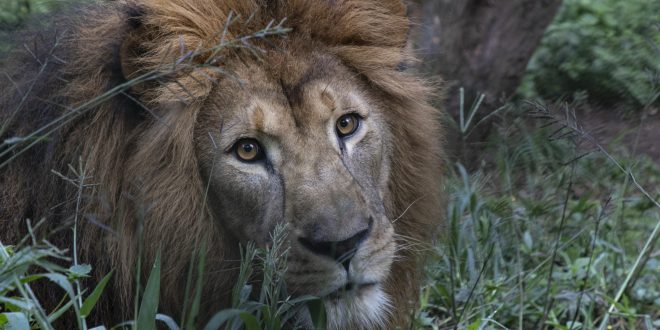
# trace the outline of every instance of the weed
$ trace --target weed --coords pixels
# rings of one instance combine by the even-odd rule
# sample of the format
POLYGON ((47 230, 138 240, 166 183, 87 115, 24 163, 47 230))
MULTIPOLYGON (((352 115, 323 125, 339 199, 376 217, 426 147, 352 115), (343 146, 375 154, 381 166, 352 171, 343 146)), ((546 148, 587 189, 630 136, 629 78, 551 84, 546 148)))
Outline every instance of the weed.
MULTIPOLYGON (((660 322, 658 292, 660 288, 656 280, 660 275, 657 252, 654 248, 660 223, 657 186, 660 167, 644 157, 617 158, 580 126, 569 106, 563 105, 557 109, 534 103, 511 105, 501 115, 499 131, 490 138, 481 168, 470 173, 459 162, 449 174, 447 189, 449 200, 445 238, 435 249, 435 254, 427 267, 428 283, 422 288, 421 307, 415 323, 416 327, 437 329, 532 328, 591 329, 610 325, 616 328, 652 328, 660 322), (542 119, 530 123, 529 115, 542 119)), ((470 132, 461 123, 462 132, 470 132)))

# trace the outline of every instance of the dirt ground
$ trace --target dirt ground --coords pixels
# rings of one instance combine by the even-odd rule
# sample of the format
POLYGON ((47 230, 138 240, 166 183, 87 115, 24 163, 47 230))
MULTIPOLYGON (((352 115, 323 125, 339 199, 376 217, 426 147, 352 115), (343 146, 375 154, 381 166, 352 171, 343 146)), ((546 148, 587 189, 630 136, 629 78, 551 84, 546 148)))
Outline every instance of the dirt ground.
POLYGON ((597 110, 591 110, 578 113, 578 120, 585 130, 595 137, 598 142, 610 150, 621 145, 626 147, 631 153, 638 154, 644 154, 650 157, 656 164, 660 164, 660 114, 657 110, 648 112, 643 117, 626 115, 617 111, 597 110))

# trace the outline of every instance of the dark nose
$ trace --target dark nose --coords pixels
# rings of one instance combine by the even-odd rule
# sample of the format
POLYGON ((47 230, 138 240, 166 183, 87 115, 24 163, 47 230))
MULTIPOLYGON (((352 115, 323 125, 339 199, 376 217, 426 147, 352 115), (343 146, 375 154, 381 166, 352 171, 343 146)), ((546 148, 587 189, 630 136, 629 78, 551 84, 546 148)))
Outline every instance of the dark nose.
POLYGON ((371 218, 367 228, 358 232, 349 238, 339 241, 330 241, 316 240, 299 236, 298 240, 303 246, 316 254, 330 258, 343 265, 347 272, 348 272, 350 261, 356 253, 359 246, 368 236, 371 230, 373 221, 371 218))

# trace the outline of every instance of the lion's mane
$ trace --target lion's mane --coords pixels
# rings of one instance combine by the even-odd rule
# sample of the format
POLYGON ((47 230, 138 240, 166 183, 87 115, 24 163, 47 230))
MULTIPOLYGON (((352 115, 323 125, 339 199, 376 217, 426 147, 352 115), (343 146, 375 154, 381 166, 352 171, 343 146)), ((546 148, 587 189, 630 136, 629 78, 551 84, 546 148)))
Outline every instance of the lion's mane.
MULTIPOLYGON (((26 34, 21 48, 8 56, 0 80, 0 122, 4 127, 0 141, 15 137, 24 137, 38 130, 38 141, 24 152, 18 153, 36 139, 28 139, 0 158, 0 240, 16 243, 25 233, 26 219, 46 219, 44 233, 69 224, 78 215, 78 252, 82 261, 93 265, 96 280, 114 268, 117 272, 97 311, 97 320, 107 324, 131 317, 138 250, 143 250, 142 265, 151 265, 157 250, 162 249, 162 311, 171 315, 179 314, 189 262, 203 240, 209 242, 205 291, 214 293, 203 298, 208 312, 224 307, 233 282, 239 244, 214 223, 204 201, 204 182, 200 176, 193 132, 201 105, 222 73, 204 65, 191 69, 171 70, 167 64, 176 63, 189 52, 196 54, 187 62, 208 63, 212 52, 196 51, 253 33, 286 17, 285 26, 293 29, 286 36, 267 39, 262 46, 285 49, 316 48, 335 55, 376 89, 389 108, 385 116, 394 137, 393 154, 387 209, 402 249, 394 264, 387 288, 395 306, 392 325, 408 318, 419 290, 420 254, 432 240, 442 218, 441 177, 441 129, 438 123, 438 112, 427 104, 431 89, 415 76, 399 66, 413 58, 405 46, 409 24, 399 0, 381 1, 353 0, 322 1, 200 0, 139 0, 108 3, 75 10, 73 14, 56 18, 48 31, 26 34), (55 175, 53 171, 71 176, 68 165, 86 168, 81 204, 77 204, 79 187, 55 175), (161 73, 158 78, 135 84, 126 81, 150 72, 161 73), (244 23, 228 25, 226 20, 241 16, 244 23)), ((62 231, 48 238, 59 246, 72 248, 70 231, 62 231)), ((213 57, 252 56, 243 51, 227 47, 213 57)), ((15 145, 4 144, 0 153, 15 145)))

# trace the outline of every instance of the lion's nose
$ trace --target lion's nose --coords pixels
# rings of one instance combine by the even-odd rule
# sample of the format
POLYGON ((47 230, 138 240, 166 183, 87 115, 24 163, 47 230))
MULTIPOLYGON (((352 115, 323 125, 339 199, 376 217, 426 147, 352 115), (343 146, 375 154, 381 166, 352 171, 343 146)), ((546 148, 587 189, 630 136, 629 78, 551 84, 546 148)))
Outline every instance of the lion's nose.
POLYGON ((373 220, 370 220, 367 228, 359 231, 349 238, 339 241, 332 241, 316 240, 299 236, 298 240, 304 247, 317 254, 323 256, 328 257, 343 265, 347 272, 348 272, 350 261, 356 253, 359 246, 368 236, 371 230, 373 220))

